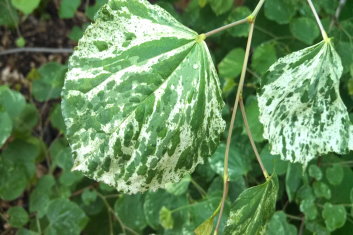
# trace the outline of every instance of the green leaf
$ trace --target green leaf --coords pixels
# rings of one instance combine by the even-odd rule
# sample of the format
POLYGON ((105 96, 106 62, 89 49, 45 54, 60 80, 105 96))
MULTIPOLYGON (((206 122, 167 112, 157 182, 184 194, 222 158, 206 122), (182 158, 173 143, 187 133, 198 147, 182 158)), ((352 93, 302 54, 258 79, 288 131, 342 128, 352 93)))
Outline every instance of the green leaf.
MULTIPOLYGON (((229 155, 229 176, 231 181, 236 181, 240 176, 245 175, 247 174, 251 167, 247 156, 244 156, 244 154, 239 148, 234 145, 231 145, 229 155)), ((224 159, 226 147, 225 143, 221 143, 211 158, 209 158, 209 162, 211 167, 213 171, 220 175, 223 175, 224 167, 224 159)))
POLYGON ((29 14, 33 12, 38 6, 40 2, 40 0, 11 0, 12 5, 19 10, 23 12, 23 13, 28 15, 29 14))
POLYGON ((50 62, 37 69, 40 75, 39 79, 34 81, 32 85, 32 91, 34 98, 38 101, 42 102, 50 100, 50 99, 59 98, 60 96, 66 70, 66 66, 60 64, 55 62, 50 62))
POLYGON ((314 182, 313 185, 314 192, 316 196, 316 197, 321 198, 330 199, 331 197, 331 191, 329 187, 325 183, 321 182, 314 182))
POLYGON ((82 201, 85 205, 89 205, 95 202, 97 198, 97 196, 98 196, 96 191, 95 190, 85 189, 82 194, 81 196, 82 200, 82 201))
POLYGON ((8 0, 0 0, 0 25, 8 26, 13 27, 17 25, 19 21, 19 17, 17 11, 13 8, 12 4, 9 3, 8 0))
POLYGON ((300 206, 300 211, 304 213, 306 219, 309 220, 313 220, 317 217, 318 213, 317 209, 315 205, 315 200, 312 196, 301 201, 300 206))
MULTIPOLYGON (((251 12, 248 7, 242 6, 238 7, 236 7, 236 8, 232 10, 227 19, 225 22, 225 24, 229 24, 239 20, 241 20, 247 17, 251 14, 251 12)), ((249 25, 246 23, 245 23, 229 29, 228 28, 228 32, 234 37, 247 37, 248 35, 249 29, 249 25)))
MULTIPOLYGON (((116 213, 121 219, 124 224, 138 231, 142 231, 147 225, 147 223, 145 217, 143 205, 144 201, 144 197, 140 194, 136 194, 138 195, 124 195, 122 196, 115 202, 114 209, 116 213)), ((157 217, 158 213, 153 217, 157 217)))
POLYGON ((265 2, 264 9, 265 15, 267 18, 276 22, 279 24, 285 24, 289 23, 291 19, 296 13, 296 8, 297 2, 294 0, 285 0, 287 1, 279 0, 266 0, 265 2))
MULTIPOLYGON (((250 130, 253 138, 255 142, 259 142, 260 143, 264 141, 263 134, 263 126, 261 122, 259 120, 259 110, 257 98, 256 96, 248 96, 247 101, 246 99, 245 109, 250 130)), ((247 136, 245 126, 243 132, 247 136)))
POLYGON ((25 171, 26 170, 23 165, 16 164, 16 163, 0 155, 0 197, 1 199, 10 201, 15 199, 21 195, 25 189, 27 184, 27 179, 25 171))
POLYGON ((40 152, 40 146, 36 143, 29 140, 25 140, 17 139, 15 141, 11 142, 8 146, 3 152, 3 156, 7 159, 12 161, 16 163, 15 164, 23 166, 25 173, 28 178, 30 178, 34 176, 36 170, 35 165, 35 161, 38 156, 39 156, 40 152))
POLYGON ((143 0, 122 1, 112 0, 97 13, 96 22, 88 27, 69 62, 69 67, 63 91, 62 111, 67 128, 67 135, 75 160, 73 169, 82 172, 87 176, 115 187, 127 193, 134 193, 162 187, 169 182, 176 182, 194 170, 197 165, 207 159, 215 150, 225 126, 222 116, 223 103, 217 74, 207 47, 202 37, 178 22, 164 10, 143 0))
POLYGON ((166 191, 176 196, 179 196, 187 192, 187 190, 192 179, 190 175, 187 175, 177 183, 168 183, 165 185, 166 191))
POLYGON ((351 42, 338 41, 337 44, 337 51, 340 56, 342 60, 343 70, 344 73, 348 73, 350 71, 350 67, 353 63, 353 43, 351 42))
POLYGON ((6 86, 0 86, 0 110, 5 110, 9 115, 13 121, 18 117, 25 107, 26 102, 25 99, 22 94, 16 91, 10 89, 6 86))
POLYGON ((264 136, 272 144, 271 154, 280 154, 282 159, 286 159, 295 162, 299 162, 305 165, 316 156, 325 154, 331 152, 342 154, 353 148, 353 127, 350 122, 347 110, 339 94, 339 80, 342 74, 342 66, 341 61, 331 42, 323 42, 288 55, 278 60, 269 70, 262 80, 263 86, 258 96, 260 111, 260 120, 264 125, 264 136))
MULTIPOLYGON (((195 224, 197 224, 198 225, 194 231, 195 235, 211 235, 212 233, 214 222, 215 217, 218 215, 219 211, 219 201, 221 200, 222 194, 218 194, 220 195, 210 197, 210 195, 205 200, 201 201, 196 204, 194 204, 190 211, 192 220, 195 219, 195 224), (204 216, 209 215, 208 210, 211 214, 213 210, 213 214, 208 218, 204 216), (203 221, 202 223, 197 220, 203 221)), ((228 205, 228 203, 225 204, 225 209, 224 213, 226 213, 228 205)), ((208 195, 212 193, 208 192, 208 195)))
POLYGON ((325 203, 324 206, 324 208, 322 212, 322 217, 324 218, 327 229, 331 232, 341 227, 345 224, 347 218, 346 211, 343 205, 333 205, 330 203, 325 203))
POLYGON ((342 164, 335 164, 330 167, 326 169, 325 174, 326 172, 326 177, 328 181, 331 185, 339 185, 343 181, 344 175, 344 171, 342 166, 340 165, 342 164))
POLYGON ((94 5, 86 8, 85 13, 87 17, 91 20, 93 20, 98 10, 106 3, 107 3, 108 0, 96 0, 94 5))
POLYGON ((174 226, 174 220, 172 215, 172 211, 171 211, 167 208, 163 206, 160 211, 159 213, 159 217, 160 223, 164 229, 172 229, 174 226))
POLYGON ((277 56, 275 44, 272 42, 266 42, 259 45, 254 51, 254 55, 253 53, 251 67, 258 73, 262 75, 265 74, 269 67, 277 60, 277 56))
POLYGON ((205 7, 208 1, 209 0, 198 0, 198 3, 201 8, 205 7))
POLYGON ((7 112, 1 111, 0 112, 0 147, 2 147, 2 146, 10 136, 12 132, 12 121, 10 117, 7 112))
POLYGON ((297 191, 301 184, 302 173, 302 169, 301 165, 297 164, 290 164, 292 163, 288 164, 288 167, 285 180, 285 184, 286 190, 288 197, 289 201, 292 201, 295 197, 297 191))
POLYGON ((15 42, 16 46, 21 48, 25 46, 26 42, 26 40, 22 37, 18 37, 20 38, 17 38, 15 42))
POLYGON ((281 235, 297 235, 297 228, 293 225, 288 223, 286 214, 282 211, 279 211, 275 212, 268 223, 265 235, 274 235, 272 234, 281 235))
POLYGON ((319 181, 321 180, 323 175, 321 170, 317 165, 311 164, 313 165, 310 165, 308 170, 309 176, 310 176, 316 180, 319 181))
POLYGON ((15 127, 16 132, 21 132, 19 133, 27 132, 31 131, 38 123, 39 119, 39 113, 35 105, 31 103, 27 103, 22 111, 18 117, 16 118, 15 127))
MULTIPOLYGON (((145 197, 143 205, 143 209, 146 221, 149 226, 156 230, 161 227, 158 215, 163 206, 172 210, 187 205, 187 201, 185 196, 175 196, 162 190, 159 190, 155 192, 148 192, 145 197)), ((175 221, 175 229, 179 229, 183 227, 182 224, 186 222, 187 218, 187 214, 184 210, 180 210, 173 213, 174 223, 175 221)))
POLYGON ((274 213, 276 200, 278 191, 278 180, 276 175, 273 175, 263 184, 253 187, 247 189, 241 193, 234 203, 231 210, 224 233, 227 234, 258 234, 265 229, 267 223, 274 213))
POLYGON ((196 228, 194 232, 195 232, 196 235, 210 235, 212 234, 214 219, 213 215, 212 217, 203 222, 203 223, 196 228))
POLYGON ((60 18, 61 18, 65 19, 74 17, 75 13, 76 13, 77 9, 79 6, 81 1, 79 0, 62 0, 60 3, 59 14, 60 18))
POLYGON ((79 182, 80 182, 83 177, 83 175, 79 172, 64 171, 60 176, 59 181, 61 184, 67 187, 69 187, 79 182))
POLYGON ((282 175, 286 173, 288 168, 288 161, 281 160, 279 155, 272 155, 270 152, 270 151, 268 143, 262 150, 260 155, 261 159, 263 162, 264 166, 270 175, 271 174, 275 173, 278 175, 282 175))
POLYGON ((45 230, 45 234, 55 234, 78 235, 82 230, 85 226, 88 220, 85 214, 80 207, 76 204, 72 202, 67 199, 56 199, 51 202, 47 211, 46 215, 49 223, 45 230))
POLYGON ((17 231, 16 235, 40 235, 39 233, 23 228, 21 228, 17 231))
POLYGON ((72 40, 77 42, 83 35, 84 31, 82 28, 75 25, 74 27, 73 25, 73 27, 68 35, 68 37, 72 40))
POLYGON ((290 30, 293 36, 299 40, 309 45, 313 43, 316 38, 320 35, 320 32, 315 20, 312 19, 307 17, 301 17, 295 19, 290 22, 290 30))
POLYGON ((29 216, 26 210, 23 208, 19 206, 14 206, 16 207, 12 207, 7 211, 9 218, 9 223, 12 227, 19 228, 27 224, 29 220, 29 216))
POLYGON ((29 211, 32 212, 37 212, 36 216, 39 218, 43 217, 46 213, 50 202, 51 190, 52 188, 55 184, 55 180, 53 176, 51 175, 45 175, 39 180, 34 189, 31 193, 29 199, 29 211))
POLYGON ((233 5, 234 1, 232 0, 207 0, 213 11, 216 15, 220 15, 225 13, 231 9, 233 5))
POLYGON ((61 133, 65 133, 66 129, 64 121, 62 114, 61 107, 60 105, 55 105, 51 112, 49 117, 50 119, 51 125, 55 128, 59 130, 60 130, 61 133))
POLYGON ((56 140, 50 145, 49 152, 52 158, 53 164, 54 166, 58 166, 66 171, 70 171, 73 165, 73 162, 71 153, 70 148, 67 142, 64 138, 60 138, 56 140))
POLYGON ((234 78, 239 76, 242 70, 243 62, 245 54, 245 53, 244 49, 240 48, 236 48, 232 50, 222 59, 218 66, 219 74, 221 77, 228 78, 234 78))

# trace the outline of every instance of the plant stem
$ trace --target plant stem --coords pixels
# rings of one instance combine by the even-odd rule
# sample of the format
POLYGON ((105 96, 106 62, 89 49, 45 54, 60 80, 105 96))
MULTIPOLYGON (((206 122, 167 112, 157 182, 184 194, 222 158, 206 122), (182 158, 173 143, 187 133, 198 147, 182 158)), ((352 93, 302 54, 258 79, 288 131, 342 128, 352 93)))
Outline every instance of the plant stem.
POLYGON ((346 0, 340 0, 334 16, 330 24, 329 28, 329 32, 331 31, 332 27, 333 27, 335 22, 338 22, 339 18, 340 15, 343 8, 346 3, 346 0))
POLYGON ((314 15, 321 32, 322 36, 324 41, 327 42, 329 41, 329 39, 325 30, 321 22, 317 12, 315 9, 315 8, 311 0, 307 0, 308 3, 314 15))
POLYGON ((5 50, 0 52, 0 56, 9 55, 7 54, 25 53, 58 53, 69 54, 73 52, 73 49, 71 48, 39 48, 33 47, 35 48, 29 47, 25 47, 27 48, 16 48, 5 50))
POLYGON ((262 171, 265 178, 268 179, 269 177, 269 175, 266 169, 265 168, 263 163, 261 159, 256 146, 250 129, 249 126, 247 118, 243 101, 242 97, 240 97, 240 101, 239 102, 242 115, 245 127, 252 147, 262 171))
POLYGON ((233 27, 241 24, 249 22, 248 21, 248 19, 246 18, 239 20, 235 22, 229 24, 213 30, 204 34, 206 35, 204 36, 208 37, 212 35, 216 34, 220 32, 233 27))
POLYGON ((218 232, 224 208, 224 205, 228 194, 229 180, 228 165, 229 157, 229 153, 232 135, 232 132, 234 127, 234 123, 240 98, 242 96, 242 92, 245 79, 246 72, 249 58, 251 45, 254 29, 254 21, 250 22, 250 29, 249 31, 247 44, 245 54, 241 75, 236 96, 232 114, 229 128, 228 133, 225 155, 224 160, 224 174, 223 178, 224 182, 224 187, 220 210, 218 219, 217 224, 215 230, 215 234, 218 234, 218 232))
POLYGON ((265 1, 266 0, 260 0, 257 5, 253 12, 247 17, 243 19, 239 20, 229 24, 205 33, 205 36, 208 37, 223 31, 238 25, 245 23, 251 23, 256 17, 258 13, 262 7, 265 1))
POLYGON ((265 1, 266 0, 260 0, 256 7, 252 13, 251 15, 254 19, 255 18, 262 7, 265 1))

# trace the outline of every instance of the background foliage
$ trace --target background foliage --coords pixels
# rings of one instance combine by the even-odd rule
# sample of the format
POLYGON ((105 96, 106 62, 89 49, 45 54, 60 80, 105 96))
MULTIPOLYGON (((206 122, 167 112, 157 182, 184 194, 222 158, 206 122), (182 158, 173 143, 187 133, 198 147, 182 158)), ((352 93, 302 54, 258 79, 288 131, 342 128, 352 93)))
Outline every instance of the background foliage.
MULTIPOLYGON (((105 0, 90 1, 70 0, 0 0, 0 38, 1 42, 0 77, 0 230, 2 234, 116 234, 123 232, 130 234, 191 234, 195 228, 212 215, 220 200, 222 193, 223 158, 225 149, 226 130, 218 149, 205 165, 199 166, 192 175, 184 178, 180 183, 167 185, 166 189, 131 196, 121 194, 106 185, 92 181, 75 172, 71 172, 72 162, 70 150, 65 138, 65 130, 60 107, 60 94, 66 70, 67 54, 26 53, 22 54, 1 55, 5 49, 17 47, 73 47, 96 12, 105 0)), ((276 210, 267 227, 267 234, 349 234, 353 228, 353 190, 352 153, 345 156, 329 155, 313 160, 304 172, 301 165, 288 163, 270 154, 268 144, 262 136, 263 128, 259 121, 256 94, 262 74, 280 57, 320 41, 321 37, 311 12, 305 1, 295 0, 267 0, 257 19, 250 62, 244 93, 245 106, 252 132, 268 173, 276 172, 279 177, 276 210)), ((164 8, 185 25, 201 33, 245 17, 252 11, 258 1, 230 0, 165 0, 153 2, 164 8)), ((341 80, 340 93, 353 119, 353 1, 347 0, 337 20, 335 16, 339 1, 333 0, 316 0, 315 3, 326 29, 333 39, 344 66, 344 74, 341 80)), ((238 80, 241 70, 248 27, 240 26, 206 40, 208 44, 219 72, 224 99, 227 104, 223 113, 225 120, 229 121, 238 80)), ((230 192, 223 220, 223 228, 229 212, 230 206, 246 188, 263 183, 264 179, 251 148, 238 111, 230 156, 230 192)))

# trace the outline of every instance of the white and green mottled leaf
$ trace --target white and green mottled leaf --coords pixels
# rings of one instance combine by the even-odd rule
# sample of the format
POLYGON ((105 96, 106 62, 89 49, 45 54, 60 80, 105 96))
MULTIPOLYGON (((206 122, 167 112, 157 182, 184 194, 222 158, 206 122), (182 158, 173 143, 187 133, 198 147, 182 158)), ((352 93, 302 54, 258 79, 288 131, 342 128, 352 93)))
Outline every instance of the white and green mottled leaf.
POLYGON ((282 159, 303 163, 305 165, 316 156, 325 154, 331 152, 342 154, 353 148, 353 127, 350 122, 349 116, 346 108, 339 94, 339 80, 342 74, 342 66, 340 58, 336 52, 331 42, 322 42, 315 45, 293 53, 280 59, 270 67, 263 80, 263 86, 259 94, 260 121, 264 124, 264 137, 269 140, 272 147, 271 153, 280 155, 282 159))
POLYGON ((128 193, 134 193, 162 187, 169 182, 176 182, 195 169, 197 164, 201 163, 214 152, 218 144, 220 133, 224 131, 225 124, 221 117, 221 112, 223 105, 217 74, 205 42, 193 31, 179 23, 166 11, 143 0, 110 0, 97 14, 95 23, 88 27, 70 60, 69 67, 63 90, 62 110, 67 129, 67 137, 70 143, 75 160, 73 169, 83 172, 86 176, 106 183, 128 193))
POLYGON ((263 234, 266 230, 266 225, 267 223, 274 213, 278 190, 278 180, 276 175, 273 175, 264 183, 260 185, 253 187, 247 189, 241 193, 232 206, 231 210, 224 233, 227 234, 237 235, 240 234, 263 234))

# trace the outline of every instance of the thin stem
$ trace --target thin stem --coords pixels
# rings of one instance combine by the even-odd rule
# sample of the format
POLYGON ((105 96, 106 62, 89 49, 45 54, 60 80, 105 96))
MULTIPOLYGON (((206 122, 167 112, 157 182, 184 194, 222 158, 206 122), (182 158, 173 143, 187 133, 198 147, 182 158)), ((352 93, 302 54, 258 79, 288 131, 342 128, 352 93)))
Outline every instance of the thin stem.
POLYGON ((240 98, 242 96, 242 92, 244 84, 247 67, 250 53, 250 51, 252 40, 254 29, 254 21, 250 23, 250 29, 249 31, 244 60, 242 71, 235 100, 229 128, 226 146, 224 161, 224 174, 223 178, 224 182, 224 187, 223 194, 221 202, 221 206, 217 223, 215 230, 215 234, 218 234, 218 232, 224 208, 224 205, 228 194, 229 180, 228 166, 229 158, 229 154, 232 135, 232 132, 234 127, 234 123, 240 98))
POLYGON ((0 52, 0 56, 11 54, 22 53, 30 52, 33 53, 60 53, 69 54, 73 52, 73 49, 69 48, 39 48, 33 47, 35 48, 28 47, 26 48, 16 48, 12 49, 4 50, 0 52))
POLYGON ((207 195, 206 191, 193 179, 191 177, 191 182, 200 194, 202 197, 203 198, 205 198, 207 195))
POLYGON ((112 221, 111 214, 113 214, 115 218, 116 218, 120 225, 120 226, 122 229, 123 234, 126 234, 125 227, 125 226, 121 220, 115 215, 115 211, 112 209, 107 200, 103 195, 97 192, 97 194, 101 199, 105 205, 107 209, 108 214, 109 224, 110 234, 112 235, 114 234, 112 221))
POLYGON ((204 34, 206 35, 204 36, 208 37, 233 27, 244 23, 252 23, 256 17, 258 13, 262 7, 265 1, 266 0, 260 0, 257 5, 253 12, 247 17, 243 19, 239 20, 229 24, 213 30, 204 34))
POLYGON ((253 138, 249 125, 247 118, 243 101, 242 97, 241 97, 239 102, 242 115, 245 127, 252 147, 258 162, 260 166, 264 176, 267 180, 269 177, 269 175, 266 169, 265 168, 263 163, 259 154, 253 138))
POLYGON ((325 30, 321 22, 316 10, 315 9, 315 8, 311 0, 307 0, 308 3, 314 15, 321 32, 323 38, 325 42, 329 41, 329 39, 325 30))
POLYGON ((262 7, 265 1, 266 0, 260 0, 255 9, 252 13, 251 15, 254 19, 255 18, 262 7))
POLYGON ((303 219, 303 217, 296 216, 288 214, 286 214, 287 217, 291 219, 296 220, 302 221, 303 219))
POLYGON ((229 24, 213 30, 204 34, 206 35, 204 36, 208 37, 212 35, 216 34, 220 32, 228 29, 241 24, 249 22, 248 21, 248 19, 246 18, 239 20, 235 22, 229 24))
POLYGON ((40 222, 37 216, 36 219, 36 223, 39 235, 40 234, 42 234, 42 231, 40 222))
POLYGON ((346 0, 340 0, 334 16, 330 24, 329 28, 329 32, 331 31, 334 24, 336 22, 339 20, 339 17, 343 8, 346 3, 346 0))

